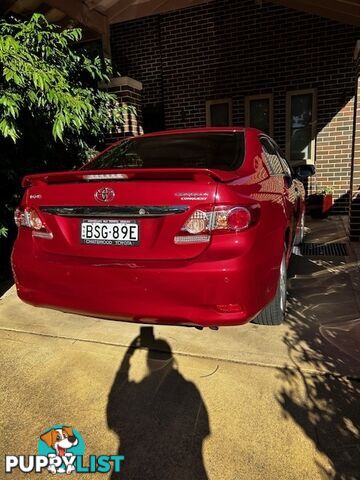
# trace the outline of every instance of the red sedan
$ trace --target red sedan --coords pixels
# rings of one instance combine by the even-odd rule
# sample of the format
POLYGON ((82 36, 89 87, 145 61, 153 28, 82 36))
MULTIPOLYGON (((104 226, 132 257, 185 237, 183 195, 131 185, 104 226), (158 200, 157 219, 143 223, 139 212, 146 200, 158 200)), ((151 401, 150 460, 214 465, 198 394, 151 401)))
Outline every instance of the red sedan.
POLYGON ((110 147, 79 170, 31 175, 24 178, 23 185, 26 189, 21 204, 14 214, 19 230, 12 256, 12 264, 19 297, 30 304, 101 317, 135 322, 216 327, 242 324, 251 320, 263 324, 280 324, 284 317, 286 298, 286 269, 293 245, 302 241, 304 225, 304 187, 300 181, 313 173, 312 167, 304 166, 293 172, 274 141, 262 132, 249 128, 205 128, 161 132, 128 139, 110 147))

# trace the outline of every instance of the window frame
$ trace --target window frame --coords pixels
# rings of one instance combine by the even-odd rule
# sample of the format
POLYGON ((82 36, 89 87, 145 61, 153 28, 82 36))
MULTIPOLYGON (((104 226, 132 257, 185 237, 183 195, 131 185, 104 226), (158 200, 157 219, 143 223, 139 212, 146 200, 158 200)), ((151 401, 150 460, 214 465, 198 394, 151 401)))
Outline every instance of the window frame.
MULTIPOLYGON (((307 88, 309 89, 292 90, 286 92, 286 150, 285 152, 288 163, 292 165, 293 163, 291 160, 291 116, 291 100, 293 96, 296 96, 312 94, 312 117, 311 134, 310 155, 311 155, 310 159, 304 159, 303 164, 307 164, 314 165, 316 160, 316 137, 317 115, 317 88, 307 88)), ((296 163, 294 161, 294 166, 296 163)))
POLYGON ((291 167, 291 166, 286 159, 282 154, 280 149, 278 148, 276 148, 276 152, 281 164, 282 164, 283 169, 284 173, 284 176, 292 177, 293 175, 293 170, 291 167))
POLYGON ((264 132, 266 135, 273 136, 274 132, 274 113, 273 100, 274 96, 273 93, 268 93, 266 94, 261 94, 251 95, 245 96, 245 126, 250 128, 250 105, 251 101, 255 100, 259 100, 268 99, 269 101, 269 132, 264 132))
POLYGON ((206 100, 205 105, 206 103, 206 126, 208 127, 212 127, 211 120, 211 106, 214 105, 223 104, 227 104, 228 106, 228 122, 229 120, 228 126, 232 126, 233 112, 233 105, 232 98, 227 97, 227 98, 218 99, 210 100, 206 100))
POLYGON ((282 162, 279 154, 278 151, 277 145, 273 142, 271 138, 264 134, 260 135, 259 136, 259 141, 266 158, 266 165, 270 176, 279 176, 283 177, 287 175, 284 171, 283 162, 282 162), (276 169, 273 168, 272 159, 269 158, 268 155, 272 155, 276 157, 279 163, 281 171, 281 173, 275 173, 276 169), (274 154, 267 152, 263 142, 264 141, 268 142, 273 149, 274 150, 274 154))

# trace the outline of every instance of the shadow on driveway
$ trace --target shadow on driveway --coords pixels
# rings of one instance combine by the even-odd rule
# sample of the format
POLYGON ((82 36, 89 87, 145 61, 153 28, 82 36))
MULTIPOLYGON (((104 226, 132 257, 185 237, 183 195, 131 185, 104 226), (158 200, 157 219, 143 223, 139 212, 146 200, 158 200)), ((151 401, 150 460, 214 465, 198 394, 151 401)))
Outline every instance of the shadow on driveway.
POLYGON ((132 479, 207 480, 208 478, 203 461, 202 448, 203 441, 210 433, 209 421, 206 407, 196 386, 184 378, 178 370, 169 344, 164 340, 154 338, 152 327, 141 327, 140 335, 133 340, 122 361, 109 394, 107 409, 107 426, 119 436, 119 454, 125 456, 121 473, 112 473, 110 479, 132 479), (129 377, 132 356, 138 347, 147 349, 147 375, 139 382, 131 381, 129 377))
POLYGON ((289 273, 289 299, 287 321, 290 328, 283 338, 293 362, 288 369, 279 370, 283 386, 277 397, 285 415, 293 418, 321 452, 327 456, 332 464, 332 470, 326 471, 318 464, 321 477, 342 480, 359 480, 360 470, 360 323, 348 272, 359 265, 347 264, 342 257, 309 257, 293 256, 289 273), (317 370, 324 373, 318 375, 307 374, 301 367, 302 363, 310 364, 317 370), (305 394, 299 394, 299 379, 302 388, 305 394))

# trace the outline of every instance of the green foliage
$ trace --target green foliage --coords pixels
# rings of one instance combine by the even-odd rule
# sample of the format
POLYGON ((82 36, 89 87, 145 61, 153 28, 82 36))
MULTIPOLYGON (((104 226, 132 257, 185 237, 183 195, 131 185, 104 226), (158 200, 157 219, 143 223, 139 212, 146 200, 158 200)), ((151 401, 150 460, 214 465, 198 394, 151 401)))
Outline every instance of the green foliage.
POLYGON ((71 29, 61 30, 58 26, 49 24, 42 14, 34 14, 29 21, 11 23, 0 20, 0 134, 5 138, 10 138, 15 144, 22 134, 18 120, 22 112, 26 110, 35 118, 41 118, 43 123, 51 127, 54 139, 63 141, 65 136, 75 134, 79 136, 86 134, 95 137, 101 136, 114 129, 116 125, 123 123, 125 107, 118 104, 116 96, 98 89, 97 82, 108 82, 113 74, 109 60, 98 57, 92 59, 78 49, 73 48, 73 44, 81 39, 82 34, 80 29, 71 29))
POLYGON ((318 187, 316 191, 316 194, 329 195, 333 194, 333 189, 329 187, 318 187))

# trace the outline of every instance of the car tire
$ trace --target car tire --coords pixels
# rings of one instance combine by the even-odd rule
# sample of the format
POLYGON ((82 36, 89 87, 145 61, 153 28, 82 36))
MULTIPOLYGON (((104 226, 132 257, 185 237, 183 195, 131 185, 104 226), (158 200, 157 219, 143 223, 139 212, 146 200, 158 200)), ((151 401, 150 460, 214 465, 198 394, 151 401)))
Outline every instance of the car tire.
POLYGON ((286 283, 287 279, 286 262, 286 257, 284 253, 280 268, 280 272, 279 281, 276 293, 274 298, 250 323, 261 325, 279 325, 283 323, 285 317, 286 303, 286 283))
POLYGON ((297 246, 303 243, 305 232, 305 212, 303 212, 301 216, 300 223, 299 227, 296 233, 294 241, 294 245, 297 246))

